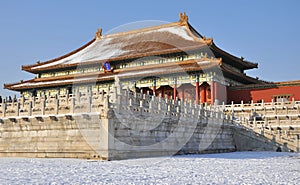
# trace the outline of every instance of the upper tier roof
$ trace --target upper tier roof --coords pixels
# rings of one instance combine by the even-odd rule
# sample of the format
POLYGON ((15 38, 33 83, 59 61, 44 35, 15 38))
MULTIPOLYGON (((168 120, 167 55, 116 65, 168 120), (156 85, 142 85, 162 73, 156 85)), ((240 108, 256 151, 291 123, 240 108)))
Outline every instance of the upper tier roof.
MULTIPOLYGON (((102 36, 102 30, 97 32, 95 38, 83 46, 63 56, 44 62, 38 62, 32 65, 22 66, 22 69, 34 73, 38 73, 42 71, 50 70, 75 66, 79 64, 87 64, 95 62, 120 60, 155 55, 186 51, 201 48, 207 45, 216 47, 213 44, 212 39, 207 39, 199 34, 187 21, 188 19, 186 15, 180 14, 180 21, 172 23, 124 32, 105 35, 102 36)), ((248 69, 256 67, 255 64, 243 61, 238 58, 233 58, 236 66, 243 69, 248 69)), ((225 52, 221 54, 223 55, 233 56, 225 52)), ((215 48, 211 48, 212 50, 216 50, 215 48)))
POLYGON ((186 25, 181 25, 177 23, 172 23, 163 25, 144 29, 102 36, 98 39, 94 39, 88 44, 81 48, 64 56, 48 61, 28 66, 23 66, 23 69, 30 71, 40 70, 44 70, 48 68, 68 66, 75 64, 81 64, 87 62, 110 60, 116 60, 124 58, 132 58, 162 53, 166 53, 184 51, 187 49, 192 49, 204 46, 208 43, 203 40, 194 36, 189 30, 186 25))

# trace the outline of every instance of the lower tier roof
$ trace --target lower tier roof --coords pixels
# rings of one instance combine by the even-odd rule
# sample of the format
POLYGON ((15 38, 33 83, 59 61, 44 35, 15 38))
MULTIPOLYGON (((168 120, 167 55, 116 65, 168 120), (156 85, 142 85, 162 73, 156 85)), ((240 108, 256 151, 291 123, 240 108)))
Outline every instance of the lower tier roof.
POLYGON ((195 59, 186 61, 176 62, 161 64, 156 64, 131 68, 117 69, 112 72, 107 73, 103 72, 97 72, 84 74, 70 75, 60 76, 56 77, 38 78, 33 79, 12 84, 5 84, 4 88, 12 90, 19 91, 30 89, 34 89, 48 87, 54 87, 68 85, 87 83, 93 83, 114 80, 115 76, 121 79, 142 78, 154 76, 162 76, 178 74, 179 75, 183 73, 190 72, 202 72, 206 73, 210 71, 216 71, 216 69, 220 71, 225 75, 229 75, 233 78, 241 80, 246 84, 255 83, 260 83, 258 80, 231 70, 222 65, 221 59, 195 59))

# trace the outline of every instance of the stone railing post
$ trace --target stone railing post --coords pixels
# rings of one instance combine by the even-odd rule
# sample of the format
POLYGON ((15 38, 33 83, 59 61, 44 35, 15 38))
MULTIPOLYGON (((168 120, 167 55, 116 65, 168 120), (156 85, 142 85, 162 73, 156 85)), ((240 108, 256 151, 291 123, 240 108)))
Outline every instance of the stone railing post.
POLYGON ((152 96, 150 101, 149 104, 149 112, 152 113, 153 113, 153 106, 155 99, 154 101, 154 96, 152 96))
POLYGON ((159 95, 158 100, 158 108, 157 106, 159 113, 162 109, 161 105, 162 103, 162 99, 159 95))
POLYGON ((19 116, 20 114, 20 103, 21 102, 17 101, 16 113, 17 115, 15 116, 19 116))
POLYGON ((76 100, 79 106, 80 103, 80 101, 81 93, 78 91, 80 90, 77 90, 75 96, 76 100))
POLYGON ((32 101, 32 107, 35 107, 36 103, 36 97, 34 96, 31 97, 32 101))
POLYGON ((176 108, 176 112, 179 116, 180 112, 180 103, 179 103, 176 108))
POLYGON ((127 88, 124 92, 124 98, 123 103, 124 101, 124 106, 126 106, 127 108, 128 104, 129 95, 129 91, 127 88))
POLYGON ((6 106, 6 101, 7 100, 3 99, 2 106, 2 116, 3 118, 6 117, 6 108, 7 104, 6 106))
POLYGON ((208 116, 208 111, 206 105, 203 110, 204 115, 203 115, 206 119, 208 116))
POLYGON ((222 103, 222 110, 224 111, 226 107, 225 104, 224 100, 222 103))
POLYGON ((225 119, 225 115, 223 109, 224 111, 223 107, 222 110, 220 112, 221 116, 220 117, 223 121, 225 119))
POLYGON ((41 100, 42 106, 41 104, 42 108, 41 106, 42 115, 45 115, 45 111, 46 99, 44 94, 42 101, 41 100))
POLYGON ((32 100, 30 97, 29 104, 29 108, 27 109, 29 109, 28 113, 29 115, 27 116, 32 116, 32 112, 33 104, 32 100))
POLYGON ((265 136, 264 135, 264 126, 262 124, 261 129, 261 135, 265 136))
POLYGON ((104 117, 106 118, 110 118, 111 114, 110 116, 110 110, 109 112, 110 108, 110 102, 109 97, 110 96, 106 95, 104 101, 104 117))
POLYGON ((268 117, 265 117, 264 121, 264 125, 268 125, 268 117))
POLYGON ((209 106, 209 111, 211 119, 212 118, 214 117, 214 110, 212 106, 209 106))
POLYGON ((103 89, 100 93, 100 101, 103 102, 104 100, 104 91, 103 89))
POLYGON ((110 99, 109 101, 109 96, 107 96, 109 95, 105 96, 104 101, 104 108, 109 109, 110 108, 109 105, 110 101, 109 103, 110 99))
POLYGON ((218 109, 214 106, 213 110, 214 114, 214 118, 219 119, 219 114, 218 109))
POLYGON ((140 114, 144 113, 143 112, 144 106, 144 100, 145 102, 144 98, 141 98, 140 101, 140 114))
POLYGON ((71 100, 70 110, 72 114, 75 112, 75 97, 72 97, 71 100))
POLYGON ((88 110, 86 111, 91 112, 92 108, 92 94, 90 93, 87 98, 88 99, 88 103, 87 101, 88 105, 87 106, 88 110))
POLYGON ((185 101, 183 103, 184 109, 183 109, 185 114, 188 114, 188 107, 187 109, 188 105, 188 100, 186 98, 185 101))
POLYGON ((234 103, 235 102, 231 101, 231 111, 234 112, 234 103))
POLYGON ((20 102, 23 106, 24 104, 25 99, 23 95, 21 95, 20 98, 20 102))
POLYGON ((66 91, 66 100, 70 99, 69 98, 69 95, 70 93, 68 89, 66 91))
POLYGON ((55 111, 56 116, 57 115, 59 110, 59 102, 58 95, 55 95, 55 109, 54 107, 55 111))
POLYGON ((171 105, 169 103, 167 106, 167 111, 170 116, 171 110, 171 105))

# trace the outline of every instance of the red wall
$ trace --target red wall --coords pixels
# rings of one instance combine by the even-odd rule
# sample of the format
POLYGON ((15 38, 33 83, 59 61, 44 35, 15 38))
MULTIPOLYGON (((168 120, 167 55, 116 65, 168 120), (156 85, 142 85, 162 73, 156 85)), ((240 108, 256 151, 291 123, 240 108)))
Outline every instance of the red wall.
POLYGON ((219 104, 222 104, 222 102, 227 102, 227 88, 226 86, 221 84, 217 82, 212 81, 211 87, 212 91, 211 90, 213 102, 215 102, 217 100, 219 104))
POLYGON ((242 100, 246 103, 250 102, 252 100, 255 102, 259 101, 263 99, 266 102, 271 102, 274 95, 287 94, 292 94, 290 100, 295 99, 295 101, 300 101, 300 86, 278 86, 280 87, 270 88, 260 89, 240 90, 228 90, 228 101, 226 102, 231 103, 229 102, 233 101, 236 103, 238 103, 242 101, 242 100))

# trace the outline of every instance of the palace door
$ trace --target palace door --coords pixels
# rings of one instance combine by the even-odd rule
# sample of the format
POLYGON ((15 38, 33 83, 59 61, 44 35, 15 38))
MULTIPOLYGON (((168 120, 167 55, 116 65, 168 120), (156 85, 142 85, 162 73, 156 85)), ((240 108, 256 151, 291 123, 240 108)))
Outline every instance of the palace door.
POLYGON ((207 82, 203 82, 200 86, 200 103, 211 103, 211 90, 210 86, 207 82))

